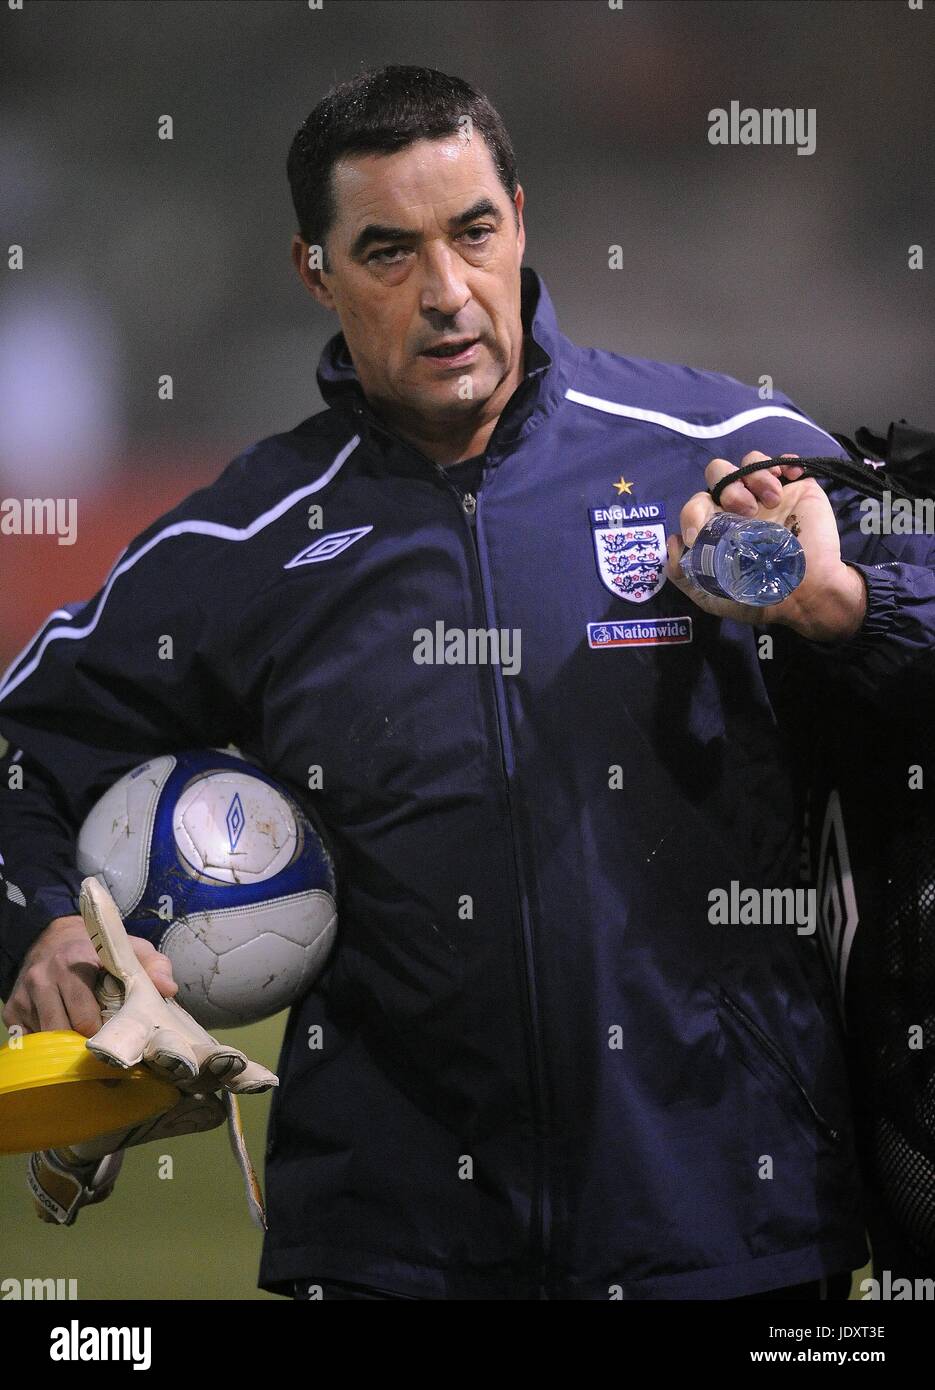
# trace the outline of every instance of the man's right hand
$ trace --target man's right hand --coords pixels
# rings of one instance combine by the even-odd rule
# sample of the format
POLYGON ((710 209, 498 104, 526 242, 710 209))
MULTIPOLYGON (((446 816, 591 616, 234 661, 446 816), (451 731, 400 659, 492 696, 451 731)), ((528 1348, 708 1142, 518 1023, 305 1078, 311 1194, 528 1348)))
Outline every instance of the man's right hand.
MULTIPOLYGON (((7 1027, 19 1025, 29 1032, 71 1029, 91 1038, 102 1026, 102 1014, 93 990, 100 972, 100 963, 81 914, 53 919, 31 946, 0 1016, 7 1027)), ((129 936, 133 951, 162 996, 172 998, 178 991, 169 959, 144 938, 129 936)))

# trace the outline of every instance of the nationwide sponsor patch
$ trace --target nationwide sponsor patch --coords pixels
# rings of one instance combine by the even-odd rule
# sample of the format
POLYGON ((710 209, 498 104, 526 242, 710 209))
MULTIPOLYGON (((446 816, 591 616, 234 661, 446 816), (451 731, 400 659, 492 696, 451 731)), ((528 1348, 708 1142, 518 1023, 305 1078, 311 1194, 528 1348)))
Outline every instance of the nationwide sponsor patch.
POLYGON ((633 619, 588 623, 587 628, 589 646, 594 649, 617 647, 636 647, 654 645, 672 645, 692 642, 692 618, 688 616, 633 619))
POLYGON ((604 586, 614 595, 629 602, 642 603, 652 597, 665 584, 666 545, 664 504, 660 502, 636 502, 591 509, 589 515, 598 573, 604 586))

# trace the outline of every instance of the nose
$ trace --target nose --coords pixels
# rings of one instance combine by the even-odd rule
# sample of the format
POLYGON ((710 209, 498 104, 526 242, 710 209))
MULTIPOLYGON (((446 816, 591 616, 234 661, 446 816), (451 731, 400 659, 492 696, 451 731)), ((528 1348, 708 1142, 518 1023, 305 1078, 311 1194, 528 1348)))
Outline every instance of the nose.
POLYGON ((433 313, 448 318, 454 317, 466 304, 470 298, 470 292, 462 274, 463 264, 460 258, 444 246, 437 248, 429 248, 426 252, 423 284, 420 299, 421 309, 427 313, 433 313))

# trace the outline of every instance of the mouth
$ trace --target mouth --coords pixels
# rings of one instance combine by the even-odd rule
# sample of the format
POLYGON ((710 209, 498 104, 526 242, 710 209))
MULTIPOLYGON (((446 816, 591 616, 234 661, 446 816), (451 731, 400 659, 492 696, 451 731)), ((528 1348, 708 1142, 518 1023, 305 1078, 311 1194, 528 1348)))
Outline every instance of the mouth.
POLYGON ((476 354, 480 342, 479 338, 461 338, 440 342, 419 354, 430 362, 439 364, 454 365, 461 365, 471 360, 476 354))

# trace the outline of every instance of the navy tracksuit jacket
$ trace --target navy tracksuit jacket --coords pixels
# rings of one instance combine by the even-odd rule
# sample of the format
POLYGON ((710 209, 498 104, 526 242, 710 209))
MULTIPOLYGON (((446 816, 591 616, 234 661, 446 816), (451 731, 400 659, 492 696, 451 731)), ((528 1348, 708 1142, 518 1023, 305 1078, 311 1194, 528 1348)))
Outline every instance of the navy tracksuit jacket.
MULTIPOLYGON (((51 917, 75 911, 74 831, 111 780, 155 753, 232 742, 287 784, 319 820, 337 858, 340 940, 325 974, 288 1017, 266 1155, 270 1223, 260 1285, 289 1292, 293 1278, 347 1279, 430 1298, 728 1298, 860 1266, 865 1250, 839 1026, 815 940, 790 926, 711 925, 711 889, 796 885, 799 847, 793 780, 754 629, 706 616, 664 579, 662 539, 714 455, 738 462, 747 451, 842 452, 781 394, 769 400, 727 376, 574 346, 560 331, 544 284, 524 268, 525 377, 491 435, 476 504, 421 453, 384 428, 366 405, 340 333, 326 345, 317 377, 328 408, 288 432, 263 440, 128 545, 96 598, 53 615, 8 672, 0 696, 0 728, 24 765, 26 788, 0 796, 0 845, 12 891, 2 934, 4 993, 28 944, 51 917), (520 665, 443 660, 473 628, 521 634, 520 665), (174 659, 158 659, 161 635, 173 635, 174 659)), ((854 495, 837 495, 846 557, 860 560, 869 588, 868 617, 855 639, 820 649, 795 637, 776 646, 786 676, 799 661, 878 701, 918 673, 935 631, 931 538, 860 536, 854 495)))

